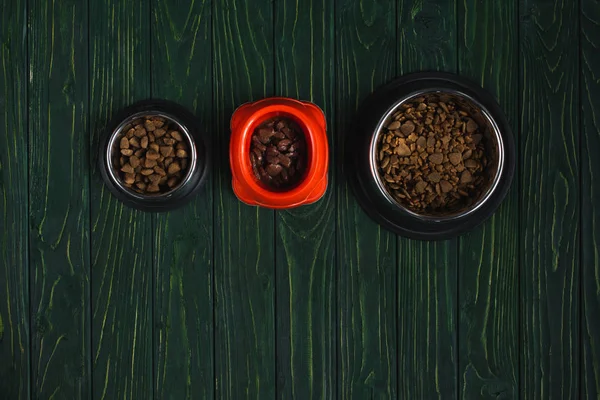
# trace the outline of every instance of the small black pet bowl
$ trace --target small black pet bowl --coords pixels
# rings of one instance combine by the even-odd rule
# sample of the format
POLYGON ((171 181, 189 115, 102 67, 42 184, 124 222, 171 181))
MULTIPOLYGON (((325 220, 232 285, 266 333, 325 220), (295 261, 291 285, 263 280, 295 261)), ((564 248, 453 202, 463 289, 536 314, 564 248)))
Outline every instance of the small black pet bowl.
POLYGON ((476 85, 456 75, 444 73, 417 73, 405 76, 381 87, 365 100, 359 111, 354 131, 347 141, 346 154, 346 163, 350 172, 349 180, 359 202, 368 215, 387 229, 406 237, 424 240, 440 240, 454 237, 472 229, 491 216, 505 197, 511 183, 515 167, 515 147, 510 127, 500 108, 492 96, 476 85), (376 161, 377 145, 386 125, 403 105, 420 96, 439 98, 444 101, 452 101, 471 114, 482 129, 485 148, 490 161, 485 170, 486 183, 477 196, 472 198, 459 208, 435 213, 415 212, 398 201, 388 192, 378 170, 376 161))
POLYGON ((210 154, 208 144, 200 129, 198 121, 193 114, 178 104, 163 100, 144 100, 128 107, 118 113, 109 124, 99 148, 99 164, 101 175, 111 193, 127 206, 149 212, 159 212, 172 210, 181 206, 190 201, 201 188, 206 180, 210 165, 210 154), (169 191, 158 194, 142 194, 126 186, 121 177, 117 163, 120 150, 118 140, 121 135, 132 127, 132 123, 143 116, 159 116, 175 124, 187 144, 189 151, 189 161, 186 171, 179 184, 169 191))

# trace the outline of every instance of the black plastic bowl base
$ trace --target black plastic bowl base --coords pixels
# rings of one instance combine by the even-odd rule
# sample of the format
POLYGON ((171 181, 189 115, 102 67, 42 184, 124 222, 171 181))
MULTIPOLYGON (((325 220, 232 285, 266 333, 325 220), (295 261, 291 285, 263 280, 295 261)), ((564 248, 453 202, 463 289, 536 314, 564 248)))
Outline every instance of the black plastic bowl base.
POLYGON ((99 144, 98 155, 98 163, 101 175, 110 192, 120 201, 129 207, 148 212, 161 212, 173 210, 186 204, 195 196, 205 183, 211 166, 210 145, 195 116, 189 111, 177 103, 158 99, 150 99, 135 103, 119 111, 109 123, 99 144), (123 121, 138 113, 159 113, 172 118, 185 127, 193 140, 196 151, 196 162, 188 180, 179 187, 175 189, 167 195, 155 196, 137 196, 119 186, 109 172, 108 168, 113 168, 107 154, 110 138, 123 121))
POLYGON ((379 88, 364 101, 359 109, 353 130, 347 140, 345 150, 345 161, 348 179, 360 205, 371 218, 385 228, 402 236, 420 240, 443 240, 458 236, 474 228, 489 218, 496 210, 505 197, 510 187, 514 173, 516 158, 514 140, 510 126, 500 107, 490 94, 477 85, 457 75, 438 72, 420 72, 401 77, 379 88), (468 215, 445 221, 439 221, 419 218, 392 204, 379 189, 372 174, 370 164, 370 145, 377 128, 384 117, 401 99, 421 91, 434 88, 442 91, 446 90, 458 91, 478 101, 488 111, 500 130, 504 146, 504 167, 497 186, 485 203, 468 215))

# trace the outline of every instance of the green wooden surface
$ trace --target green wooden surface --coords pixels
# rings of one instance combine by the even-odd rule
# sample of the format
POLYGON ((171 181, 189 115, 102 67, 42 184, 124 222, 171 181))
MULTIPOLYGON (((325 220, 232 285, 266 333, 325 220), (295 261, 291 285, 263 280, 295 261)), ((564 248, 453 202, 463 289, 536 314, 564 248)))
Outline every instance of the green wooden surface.
MULTIPOLYGON (((396 358, 397 348, 396 292, 397 258, 396 236, 382 229, 366 216, 353 196, 344 176, 344 168, 338 164, 337 199, 337 249, 338 335, 337 398, 387 398, 396 396, 398 383, 396 358)), ((336 87, 336 143, 343 143, 347 132, 352 126, 352 118, 361 100, 376 87, 395 76, 396 58, 396 36, 395 17, 396 5, 390 0, 366 0, 361 2, 336 2, 336 41, 337 56, 336 87)), ((343 160, 343 148, 338 148, 338 160, 343 160)))
POLYGON ((581 90, 580 94, 581 104, 581 178, 582 214, 581 223, 582 257, 581 268, 582 281, 581 308, 581 398, 600 398, 600 248, 600 211, 598 207, 600 197, 598 180, 600 176, 600 162, 595 149, 600 149, 600 2, 585 0, 581 2, 580 36, 581 40, 580 76, 581 90))
MULTIPOLYGON (((519 237, 516 233, 519 227, 518 182, 515 182, 500 209, 487 223, 461 238, 458 261, 460 267, 458 295, 459 313, 459 398, 509 399, 518 397, 519 381, 519 254, 519 237)), ((519 136, 517 111, 519 99, 517 94, 519 74, 518 65, 517 3, 483 2, 471 0, 459 3, 459 72, 485 88, 494 95, 505 112, 517 141, 519 136)))
MULTIPOLYGON (((398 238, 398 285, 397 289, 398 309, 398 376, 399 398, 435 398, 454 399, 457 394, 457 288, 457 253, 458 239, 439 242, 425 242, 398 238)), ((457 19, 456 12, 457 2, 453 0, 434 1, 399 2, 398 17, 398 75, 425 70, 437 70, 457 73, 457 19)))
MULTIPOLYGON (((277 399, 335 398, 336 389, 336 323, 337 307, 335 287, 336 278, 335 239, 335 192, 330 189, 320 201, 313 205, 293 210, 276 212, 276 260, 276 355, 277 399)), ((274 15, 275 95, 292 97, 314 102, 326 113, 328 126, 331 131, 334 123, 333 84, 334 65, 328 61, 334 50, 333 0, 283 0, 275 3, 274 15)), ((330 137, 330 162, 335 163, 334 151, 336 140, 330 137)), ((329 171, 329 184, 334 185, 335 169, 329 171)))
MULTIPOLYGON (((155 320, 154 339, 154 377, 155 397, 162 399, 212 398, 214 392, 213 379, 213 221, 212 180, 208 180, 203 193, 181 210, 155 216, 154 267, 155 278, 154 311, 155 320)), ((200 125, 212 131, 213 100, 212 96, 211 1, 193 1, 153 0, 152 5, 151 29, 152 33, 152 96, 178 102, 194 112, 200 118, 200 125)))
POLYGON ((521 162, 520 179, 520 221, 521 303, 520 393, 523 398, 565 399, 578 398, 580 391, 580 270, 579 149, 579 84, 578 14, 577 3, 570 1, 528 1, 521 3, 519 28, 521 108, 519 141, 521 162))
POLYGON ((527 0, 499 2, 472 0, 64 0, 6 0, 0 16, 0 400, 8 399, 413 399, 597 399, 600 395, 600 284, 598 175, 600 84, 600 6, 597 0, 527 0), (441 70, 459 73, 486 88, 498 99, 513 129, 519 154, 514 185, 497 213, 483 225, 456 240, 428 243, 401 238, 377 226, 359 207, 347 183, 347 171, 342 164, 344 144, 360 101, 379 85, 399 75, 418 70, 441 70), (204 189, 191 203, 174 212, 154 214, 132 210, 119 203, 103 185, 97 166, 97 146, 109 120, 121 107, 148 97, 172 99, 193 111, 213 143, 214 168, 204 189), (331 159, 329 189, 323 199, 309 207, 277 212, 243 205, 233 195, 228 161, 229 119, 238 105, 275 94, 316 102, 327 115, 331 159))
POLYGON ((27 62, 27 44, 24 28, 26 21, 26 1, 17 1, 4 8, 3 13, 0 17, 0 131, 0 237, 0 390, 9 398, 28 398, 30 391, 30 366, 29 281, 27 237, 28 233, 28 188, 27 115, 28 105, 26 79, 28 69, 27 62))
POLYGON ((213 49, 214 83, 213 95, 216 109, 212 116, 216 124, 215 177, 215 309, 215 394, 217 398, 272 398, 276 396, 275 278, 274 211, 246 206, 238 201, 232 190, 228 158, 229 120, 235 108, 245 102, 273 95, 274 84, 273 41, 273 6, 269 0, 250 1, 224 0, 213 2, 213 49))
POLYGON ((118 109, 150 95, 149 35, 148 4, 144 1, 105 0, 90 2, 90 112, 91 116, 90 129, 91 138, 90 157, 92 161, 91 210, 92 231, 91 236, 92 259, 91 290, 92 348, 91 356, 93 380, 91 397, 101 399, 132 398, 150 398, 152 391, 152 245, 153 233, 150 216, 124 206, 112 196, 102 182, 97 165, 97 147, 110 119, 118 109))
POLYGON ((28 1, 29 109, 29 245, 31 349, 31 394, 33 398, 88 398, 91 390, 90 361, 90 202, 88 121, 90 117, 89 104, 88 32, 87 28, 88 2, 73 0, 63 2, 61 6, 44 1, 28 1))

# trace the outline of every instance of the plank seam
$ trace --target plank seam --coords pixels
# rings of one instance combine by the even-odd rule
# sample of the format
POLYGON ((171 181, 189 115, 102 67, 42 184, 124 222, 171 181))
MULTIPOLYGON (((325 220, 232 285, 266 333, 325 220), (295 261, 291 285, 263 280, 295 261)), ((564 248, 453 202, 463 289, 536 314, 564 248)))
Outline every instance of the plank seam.
MULTIPOLYGON (((273 219, 273 316, 274 338, 274 394, 273 392, 274 399, 277 399, 279 391, 278 372, 278 327, 277 300, 278 296, 277 273, 277 237, 278 233, 277 228, 277 223, 279 215, 278 211, 274 210, 272 211, 273 219)), ((277 26, 276 15, 276 0, 271 1, 272 24, 273 28, 271 31, 272 56, 273 75, 272 82, 275 95, 279 93, 277 85, 277 57, 276 36, 276 31, 275 27, 277 26)), ((294 397, 294 393, 292 391, 292 398, 294 397)), ((294 346, 292 342, 290 346, 294 346)))
MULTIPOLYGON (((516 144, 516 170, 515 170, 517 189, 519 194, 517 200, 518 233, 517 252, 517 273, 518 277, 517 281, 517 299, 522 299, 522 287, 521 282, 523 278, 522 269, 522 253, 523 249, 522 236, 522 176, 520 171, 522 164, 522 154, 520 142, 520 135, 522 124, 522 104, 521 59, 521 23, 520 19, 521 11, 521 2, 517 1, 515 18, 516 22, 517 36, 516 50, 517 56, 517 75, 517 105, 518 109, 516 115, 517 136, 513 138, 516 144)), ((523 301, 517 301, 518 312, 517 319, 517 358, 517 399, 521 396, 522 387, 521 386, 522 372, 521 357, 523 353, 523 330, 522 326, 523 320, 523 301)))
POLYGON ((578 24, 578 46, 579 52, 577 72, 578 82, 578 98, 580 102, 578 117, 578 132, 579 136, 578 149, 578 154, 580 158, 578 168, 579 179, 578 180, 579 188, 578 192, 579 220, 578 230, 579 252, 578 262, 579 264, 578 287, 579 298, 578 311, 579 337, 578 360, 579 371, 578 376, 578 380, 579 398, 583 398, 585 391, 583 387, 583 373, 585 372, 583 356, 584 338, 584 329, 583 306, 585 299, 583 291, 583 270, 584 266, 583 261, 584 246, 583 239, 583 196, 582 192, 583 182, 583 175, 582 144, 583 140, 581 132, 584 128, 583 123, 584 118, 583 111, 583 104, 582 77, 583 73, 582 66, 582 56, 583 52, 582 43, 582 22, 583 0, 578 0, 578 5, 577 10, 578 16, 577 20, 578 24))
MULTIPOLYGON (((150 215, 150 228, 153 235, 148 239, 150 243, 151 265, 152 276, 150 280, 151 288, 150 332, 152 345, 151 358, 152 371, 151 372, 151 382, 150 399, 156 398, 156 392, 158 389, 158 385, 156 381, 156 367, 155 363, 156 359, 155 311, 156 275, 158 271, 155 239, 154 235, 157 224, 157 213, 155 212, 150 215)), ((154 35, 152 23, 153 7, 153 0, 148 0, 148 19, 149 29, 148 52, 149 56, 148 60, 149 70, 149 90, 150 98, 153 98, 153 61, 152 46, 154 35)))
POLYGON ((88 144, 89 169, 88 170, 88 192, 89 236, 89 247, 88 251, 89 259, 88 290, 88 310, 89 315, 88 326, 88 344, 89 348, 88 355, 88 370, 90 385, 89 398, 93 398, 94 387, 92 355, 93 351, 93 307, 92 303, 93 299, 92 292, 92 264, 93 260, 92 223, 93 219, 92 198, 92 189, 91 185, 92 179, 92 173, 94 166, 92 152, 94 136, 92 133, 92 121, 91 114, 92 94, 91 85, 92 75, 91 70, 92 66, 91 57, 91 26, 90 21, 91 7, 88 2, 87 17, 87 63, 88 77, 87 81, 88 95, 88 117, 87 126, 89 139, 88 144))
POLYGON ((29 343, 28 360, 28 377, 26 398, 31 399, 33 380, 33 362, 32 358, 33 340, 32 308, 31 289, 30 269, 31 267, 30 262, 31 240, 29 233, 31 206, 31 193, 29 189, 31 180, 30 173, 30 157, 31 152, 29 111, 30 93, 31 86, 29 82, 29 71, 30 59, 29 42, 30 36, 28 23, 29 19, 30 7, 29 0, 25 0, 24 30, 25 34, 23 46, 25 49, 25 76, 26 80, 25 99, 27 106, 25 110, 26 138, 27 147, 26 162, 27 167, 26 180, 27 194, 28 202, 27 200, 26 230, 26 249, 25 253, 27 269, 26 267, 28 310, 28 339, 29 343))
MULTIPOLYGON (((216 328, 216 309, 217 305, 216 298, 216 280, 215 275, 216 253, 216 218, 217 210, 215 209, 216 201, 216 189, 218 177, 214 172, 215 161, 213 157, 213 171, 208 171, 211 175, 211 196, 212 202, 211 206, 212 212, 212 254, 211 277, 212 323, 212 375, 213 389, 212 394, 213 400, 216 400, 217 385, 216 374, 216 328)), ((217 98, 215 90, 215 82, 216 70, 214 53, 215 49, 214 20, 215 16, 214 7, 214 1, 210 0, 210 44, 211 48, 210 52, 211 56, 211 93, 213 108, 212 106, 213 115, 216 110, 217 98)), ((218 125, 215 118, 211 118, 211 124, 213 133, 217 131, 218 125)), ((213 146, 216 141, 212 140, 213 146)))

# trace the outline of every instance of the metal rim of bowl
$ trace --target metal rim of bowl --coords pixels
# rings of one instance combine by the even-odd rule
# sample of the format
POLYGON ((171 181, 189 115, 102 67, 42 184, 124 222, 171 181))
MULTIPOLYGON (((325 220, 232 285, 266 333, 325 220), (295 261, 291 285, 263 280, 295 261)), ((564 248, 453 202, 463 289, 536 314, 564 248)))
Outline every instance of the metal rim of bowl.
POLYGON ((179 119, 172 115, 161 111, 153 111, 149 110, 135 113, 124 119, 112 132, 107 143, 105 155, 107 168, 109 177, 118 188, 132 197, 137 200, 161 200, 170 198, 184 187, 190 181, 197 162, 197 154, 194 139, 186 126, 179 119), (183 180, 180 182, 178 186, 168 192, 154 195, 143 195, 125 186, 121 178, 116 172, 113 161, 113 150, 115 146, 117 138, 126 125, 137 119, 146 116, 158 116, 169 120, 176 124, 185 137, 190 148, 190 162, 187 173, 183 180))
POLYGON ((500 130, 498 125, 485 106, 472 97, 460 91, 452 89, 436 88, 431 88, 413 92, 404 96, 393 105, 382 117, 379 121, 376 128, 375 133, 371 138, 369 156, 369 162, 371 174, 375 180, 377 186, 388 202, 412 216, 418 219, 436 222, 446 222, 455 220, 466 217, 472 214, 482 207, 490 198, 497 188, 503 173, 505 161, 504 150, 504 144, 500 130), (471 103, 475 107, 480 110, 486 121, 492 128, 491 130, 498 149, 498 163, 493 181, 486 191, 481 195, 475 204, 463 211, 447 215, 441 216, 422 214, 417 213, 411 210, 394 199, 385 187, 379 173, 376 161, 377 145, 380 137, 384 130, 384 124, 403 104, 412 99, 418 97, 433 94, 447 94, 464 99, 471 103))

